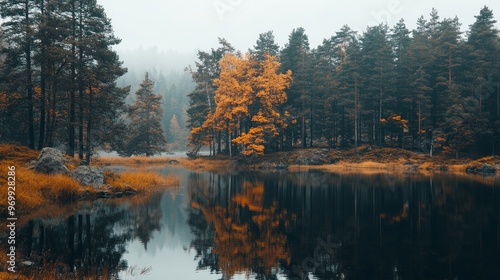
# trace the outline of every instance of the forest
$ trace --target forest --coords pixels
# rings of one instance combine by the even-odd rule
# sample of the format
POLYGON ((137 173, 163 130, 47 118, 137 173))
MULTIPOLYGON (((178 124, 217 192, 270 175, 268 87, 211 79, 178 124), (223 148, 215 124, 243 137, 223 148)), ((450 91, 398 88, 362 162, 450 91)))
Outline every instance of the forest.
POLYGON ((51 1, 43 0, 39 1, 25 0, 23 1, 1 1, 2 37, 0 88, 1 111, 0 116, 0 138, 2 142, 21 144, 33 149, 41 149, 47 146, 55 147, 63 145, 67 155, 73 156, 78 153, 80 160, 85 157, 89 162, 93 146, 104 143, 112 143, 123 123, 120 118, 125 111, 124 101, 130 89, 116 87, 116 79, 126 72, 112 46, 119 44, 121 40, 114 36, 110 20, 106 16, 104 9, 93 0, 51 1))
POLYGON ((261 34, 254 46, 245 53, 234 49, 226 40, 220 38, 220 47, 207 51, 199 51, 196 69, 190 71, 197 88, 189 94, 190 106, 188 110, 191 152, 195 154, 202 146, 209 146, 212 154, 220 154, 255 156, 270 152, 320 146, 334 148, 357 148, 364 144, 381 147, 393 147, 460 156, 472 157, 498 154, 500 139, 500 38, 492 10, 484 6, 467 32, 463 32, 458 18, 440 18, 437 10, 432 9, 429 20, 422 16, 418 19, 416 29, 410 31, 402 18, 392 29, 386 24, 368 27, 360 34, 346 25, 316 48, 310 48, 306 31, 302 28, 294 29, 284 47, 277 45, 272 31, 261 34))
POLYGON ((206 51, 198 50, 196 64, 186 67, 186 73, 165 73, 161 71, 126 68, 113 47, 120 43, 103 8, 95 1, 25 0, 20 1, 0 1, 1 25, 0 78, 0 142, 20 144, 37 150, 47 146, 65 148, 66 154, 90 161, 95 148, 118 151, 122 155, 144 154, 149 156, 172 149, 183 149, 188 141, 190 155, 196 155, 200 149, 209 148, 211 154, 242 155, 252 157, 277 151, 315 147, 357 149, 363 145, 399 148, 446 154, 455 157, 473 157, 499 154, 500 138, 500 38, 492 10, 486 7, 480 10, 474 23, 464 33, 458 18, 441 18, 434 8, 428 17, 419 17, 415 30, 409 30, 402 18, 393 28, 383 24, 367 27, 363 32, 352 30, 347 24, 316 48, 310 47, 305 29, 300 27, 293 30, 284 46, 277 45, 272 31, 260 34, 254 46, 246 51, 237 50, 226 40, 220 37, 219 46, 206 51), (151 116, 151 124, 146 127, 139 125, 151 116), (134 74, 126 76, 128 70, 134 74))

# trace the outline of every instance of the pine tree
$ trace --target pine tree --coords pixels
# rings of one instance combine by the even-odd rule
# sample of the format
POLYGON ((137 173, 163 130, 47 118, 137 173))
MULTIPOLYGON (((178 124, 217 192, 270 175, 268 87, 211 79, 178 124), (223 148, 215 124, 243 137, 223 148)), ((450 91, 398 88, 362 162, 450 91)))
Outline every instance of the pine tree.
POLYGON ((336 55, 332 40, 324 40, 322 44, 312 51, 313 66, 312 70, 313 84, 314 98, 312 101, 314 105, 313 119, 317 120, 315 129, 314 130, 316 139, 325 139, 330 147, 334 147, 337 143, 336 142, 338 131, 336 112, 336 105, 338 101, 338 95, 335 91, 335 86, 336 82, 335 77, 335 55, 336 55))
POLYGON ((377 139, 380 146, 383 145, 385 136, 383 130, 383 126, 380 125, 380 120, 390 114, 390 107, 394 108, 394 100, 395 95, 393 82, 395 78, 393 53, 389 39, 387 25, 378 25, 380 26, 368 27, 361 39, 361 76, 363 81, 361 91, 363 92, 362 99, 363 115, 368 124, 368 129, 367 134, 372 136, 368 138, 373 141, 377 139))
POLYGON ((488 99, 492 99, 495 93, 498 95, 499 88, 494 86, 493 78, 498 72, 498 37, 499 31, 495 27, 496 20, 494 20, 492 11, 485 6, 476 17, 476 21, 470 26, 466 46, 469 55, 466 57, 467 67, 466 72, 467 86, 466 93, 471 103, 476 105, 468 108, 474 107, 473 112, 473 118, 477 121, 475 133, 478 152, 482 154, 488 154, 494 149, 494 145, 492 136, 497 128, 493 125, 499 121, 495 102, 487 101, 488 99))
POLYGON ((360 44, 356 32, 347 26, 343 26, 340 31, 336 32, 335 36, 331 39, 333 43, 333 47, 336 51, 335 61, 336 65, 335 70, 335 89, 338 96, 336 103, 338 128, 340 141, 339 146, 346 147, 354 142, 356 149, 360 136, 360 126, 361 122, 360 117, 361 104, 360 99, 360 85, 361 81, 360 70, 360 59, 361 55, 360 44))
POLYGON ((250 50, 250 52, 253 56, 255 60, 260 61, 264 61, 266 55, 277 56, 279 55, 279 46, 275 43, 275 39, 274 35, 272 31, 268 31, 268 32, 260 34, 255 46, 253 50, 250 50))
POLYGON ((6 40, 6 47, 3 51, 7 57, 6 61, 9 71, 3 73, 8 75, 7 80, 12 81, 9 85, 10 89, 20 93, 23 98, 23 109, 26 110, 26 121, 27 127, 24 138, 27 139, 27 145, 34 150, 35 146, 35 118, 34 105, 35 101, 34 92, 33 54, 35 42, 34 43, 39 10, 36 9, 37 5, 35 0, 17 0, 13 1, 0 1, 0 10, 1 16, 4 21, 2 25, 6 40))
POLYGON ((135 93, 136 99, 129 109, 128 114, 131 122, 129 125, 129 133, 126 145, 120 153, 126 155, 142 155, 151 156, 166 151, 166 141, 161 122, 163 112, 161 106, 161 96, 153 94, 154 82, 148 78, 150 74, 146 73, 139 90, 135 93))
POLYGON ((445 120, 441 129, 443 131, 445 138, 445 145, 451 149, 455 153, 455 157, 458 158, 459 153, 465 148, 473 143, 474 139, 474 130, 472 126, 473 124, 472 113, 466 109, 465 101, 461 94, 458 86, 453 81, 448 84, 447 94, 450 101, 445 114, 445 120))
POLYGON ((301 27, 293 30, 289 37, 289 41, 281 52, 280 56, 281 66, 284 73, 289 70, 293 73, 294 81, 287 93, 288 98, 287 105, 287 109, 296 119, 295 124, 290 127, 287 137, 290 148, 293 142, 298 142, 298 136, 300 135, 302 149, 307 147, 307 119, 311 122, 310 116, 311 94, 310 89, 311 79, 310 50, 308 37, 305 33, 305 29, 301 27))
MULTIPOLYGON (((392 49, 394 50, 395 62, 395 80, 394 84, 395 88, 395 98, 399 108, 398 112, 402 117, 408 121, 408 129, 411 134, 411 130, 414 126, 415 115, 413 114, 414 108, 412 87, 411 89, 410 80, 412 75, 411 54, 410 49, 411 43, 410 32, 407 28, 402 18, 394 27, 391 32, 391 39, 392 49)), ((404 139, 402 144, 404 145, 404 139)))

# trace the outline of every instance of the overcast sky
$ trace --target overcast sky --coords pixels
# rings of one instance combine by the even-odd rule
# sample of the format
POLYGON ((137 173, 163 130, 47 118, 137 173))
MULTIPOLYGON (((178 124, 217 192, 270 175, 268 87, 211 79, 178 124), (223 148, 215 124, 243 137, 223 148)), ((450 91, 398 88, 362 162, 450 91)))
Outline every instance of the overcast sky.
POLYGON ((147 48, 156 47, 160 50, 167 50, 191 52, 198 49, 205 50, 218 46, 216 37, 224 37, 238 49, 244 51, 253 46, 259 35, 272 29, 279 45, 284 46, 292 30, 297 27, 304 27, 312 48, 318 46, 325 38, 329 38, 345 24, 358 31, 363 31, 368 26, 376 25, 381 22, 388 22, 391 27, 403 17, 409 29, 414 28, 416 20, 422 15, 427 18, 433 7, 437 9, 441 18, 459 17, 464 31, 473 23, 481 8, 486 5, 493 10, 496 20, 500 21, 500 0, 463 1, 399 0, 374 0, 370 1, 348 0, 210 0, 98 0, 99 4, 103 5, 109 18, 111 18, 115 34, 123 40, 116 50, 131 50, 140 47, 147 48))

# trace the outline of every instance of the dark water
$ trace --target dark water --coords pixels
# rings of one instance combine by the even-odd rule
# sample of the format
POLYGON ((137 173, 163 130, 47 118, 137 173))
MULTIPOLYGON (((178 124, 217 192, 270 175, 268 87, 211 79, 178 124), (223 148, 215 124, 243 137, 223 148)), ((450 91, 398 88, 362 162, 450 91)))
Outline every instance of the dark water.
MULTIPOLYGON (((85 207, 64 220, 48 219, 36 219, 25 226, 19 234, 23 244, 22 251, 24 258, 34 261, 38 267, 43 263, 57 263, 62 271, 82 275, 109 275, 123 279, 358 279, 500 279, 500 192, 498 179, 440 174, 430 176, 377 174, 371 175, 347 174, 333 174, 317 172, 298 173, 222 175, 192 172, 182 169, 159 169, 158 172, 178 174, 181 178, 181 188, 156 194, 147 199, 130 202, 100 201, 85 207)), ((36 271, 34 264, 30 269, 36 271)))

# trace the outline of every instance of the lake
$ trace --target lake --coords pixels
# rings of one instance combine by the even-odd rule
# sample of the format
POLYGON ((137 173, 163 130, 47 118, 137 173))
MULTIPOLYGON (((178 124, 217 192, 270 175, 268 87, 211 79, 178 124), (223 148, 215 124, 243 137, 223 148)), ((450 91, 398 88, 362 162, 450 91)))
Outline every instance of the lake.
POLYGON ((340 174, 311 171, 305 172, 217 174, 194 172, 178 167, 158 168, 154 171, 166 174, 176 173, 181 179, 180 187, 129 200, 100 200, 84 206, 66 219, 38 218, 27 223, 18 233, 21 254, 25 259, 56 265, 60 271, 74 271, 79 275, 109 275, 111 279, 266 279, 500 279, 500 193, 498 177, 476 177, 446 174, 340 174))

